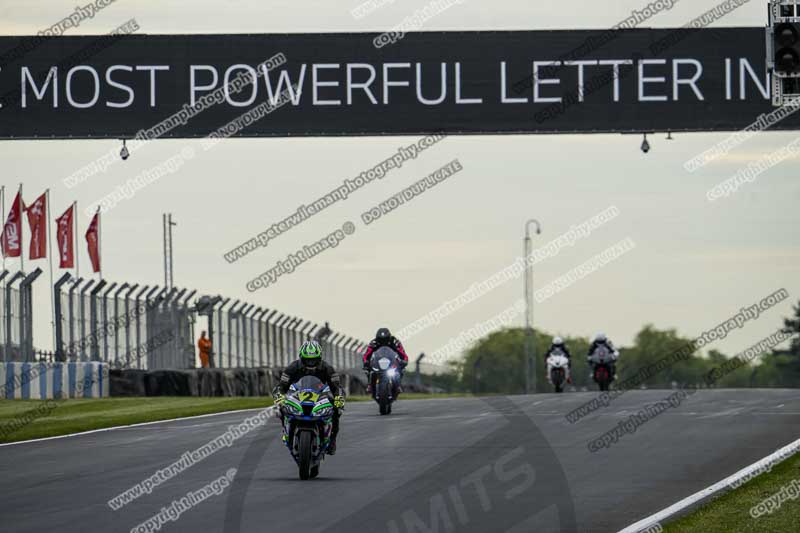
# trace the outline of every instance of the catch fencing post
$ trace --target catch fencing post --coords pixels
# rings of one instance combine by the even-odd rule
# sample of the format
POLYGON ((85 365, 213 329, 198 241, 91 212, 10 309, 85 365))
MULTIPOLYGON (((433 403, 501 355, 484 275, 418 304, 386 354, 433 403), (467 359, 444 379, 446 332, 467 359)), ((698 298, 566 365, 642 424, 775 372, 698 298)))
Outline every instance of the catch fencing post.
MULTIPOLYGON (((334 363, 339 358, 338 349, 338 342, 344 338, 344 334, 339 332, 338 332, 326 338, 327 349, 333 354, 334 358, 334 363)), ((337 368, 341 368, 340 364, 337 368)))
POLYGON ((131 356, 130 335, 130 325, 131 321, 130 314, 130 295, 135 289, 139 287, 138 283, 130 286, 123 296, 124 302, 124 315, 125 337, 125 354, 126 366, 129 366, 131 356))
POLYGON ((12 311, 11 298, 12 284, 19 279, 24 277, 24 273, 20 271, 14 274, 7 282, 5 288, 5 297, 6 339, 4 354, 3 358, 4 362, 14 361, 11 356, 12 340, 12 311))
POLYGON ((278 315, 274 317, 274 321, 271 317, 270 319, 269 329, 270 333, 269 345, 270 349, 267 355, 268 366, 275 368, 275 367, 279 366, 279 332, 278 325, 285 315, 282 313, 276 311, 278 315))
POLYGON ((425 357, 425 353, 421 353, 416 360, 415 365, 415 379, 417 387, 421 387, 421 360, 425 357))
POLYGON ((262 367, 263 365, 264 350, 263 343, 264 330, 265 326, 262 318, 269 312, 269 309, 259 307, 255 316, 254 319, 257 329, 258 360, 256 364, 254 353, 254 367, 262 367))
POLYGON ((275 334, 274 334, 272 321, 274 316, 280 313, 276 310, 274 310, 266 316, 264 323, 265 335, 266 337, 264 343, 265 357, 262 361, 262 366, 271 367, 270 359, 275 352, 272 348, 275 334))
POLYGON ((248 330, 248 325, 249 315, 255 307, 255 303, 248 306, 246 306, 240 315, 239 320, 241 324, 242 338, 241 362, 240 362, 239 354, 237 354, 237 362, 239 367, 247 367, 248 346, 250 342, 250 338, 251 334, 248 330))
POLYGON ((291 317, 286 314, 278 325, 278 333, 279 351, 278 355, 279 359, 279 366, 283 367, 287 366, 286 362, 288 359, 288 349, 286 343, 285 326, 291 321, 291 317))
MULTIPOLYGON (((141 328, 145 342, 148 337, 148 318, 152 310, 156 305, 156 294, 161 290, 156 284, 153 288, 146 292, 144 300, 144 311, 143 315, 144 327, 141 328)), ((137 357, 138 361, 137 368, 141 369, 146 366, 149 371, 150 359, 146 351, 142 351, 142 340, 139 335, 139 329, 141 317, 138 313, 137 316, 137 357)))
POLYGON ((75 357, 75 314, 74 293, 80 284, 85 279, 80 277, 74 280, 68 292, 68 306, 69 310, 68 327, 69 342, 67 346, 68 348, 67 352, 65 355, 65 361, 70 357, 75 357))
POLYGON ((38 266, 33 272, 23 279, 20 285, 20 347, 22 351, 22 360, 25 362, 33 361, 33 321, 32 314, 33 310, 32 299, 32 283, 41 275, 42 271, 38 266))
MULTIPOLYGON (((86 349, 87 343, 91 349, 90 341, 87 342, 86 333, 85 303, 87 296, 87 292, 94 284, 96 280, 92 279, 82 287, 79 293, 80 305, 80 332, 81 336, 79 341, 80 351, 78 359, 83 362, 88 360, 86 349)), ((91 321, 92 313, 91 313, 93 298, 92 292, 88 292, 88 297, 90 305, 90 323, 91 321)), ((92 331, 91 323, 89 326, 90 332, 92 331)))
POLYGON ((103 341, 103 356, 102 360, 108 362, 109 358, 108 343, 107 318, 107 300, 109 295, 117 285, 117 282, 113 282, 102 295, 102 307, 103 327, 102 331, 103 341))
POLYGON ((134 301, 135 309, 134 313, 135 317, 135 340, 136 368, 140 370, 142 365, 141 360, 141 353, 139 349, 140 343, 140 319, 141 315, 146 313, 147 307, 147 300, 145 299, 143 311, 139 301, 141 296, 148 292, 150 286, 146 285, 139 290, 134 297, 134 301))
POLYGON ((302 319, 295 317, 290 324, 289 332, 290 346, 290 352, 294 355, 299 354, 298 337, 299 337, 297 328, 302 319))
MULTIPOLYGON (((198 316, 207 316, 207 325, 208 339, 211 344, 211 349, 209 353, 209 358, 208 362, 209 368, 214 368, 213 357, 213 353, 215 344, 214 323, 215 306, 222 300, 221 296, 212 297, 207 295, 204 295, 197 299, 194 308, 198 316)), ((194 357, 194 332, 192 331, 190 335, 191 352, 194 357)), ((195 360, 192 356, 192 366, 195 366, 195 360)), ((194 290, 187 299, 187 304, 189 299, 195 292, 194 290)))
POLYGON ((93 361, 100 361, 97 327, 97 303, 98 293, 106 286, 107 282, 101 279, 99 282, 90 293, 90 341, 89 339, 90 350, 89 359, 93 361))
POLYGON ((115 364, 119 366, 119 318, 118 299, 120 292, 128 288, 130 283, 124 282, 115 292, 113 296, 114 303, 113 307, 114 323, 114 356, 115 364))
POLYGON ((177 336, 177 342, 180 356, 183 361, 183 368, 195 368, 194 333, 193 325, 194 321, 190 319, 191 306, 190 301, 198 291, 193 290, 183 297, 183 302, 177 300, 176 307, 176 314, 178 315, 177 336))
MULTIPOLYGON (((11 273, 7 270, 3 270, 0 274, 0 283, 11 273)), ((0 331, 5 329, 5 319, 0 320, 0 331)), ((2 335, 0 342, 5 349, 5 335, 2 335)), ((3 302, 3 313, 5 309, 5 304, 3 302)), ((5 290, 2 294, 5 296, 5 290)))
POLYGON ((216 312, 218 316, 217 325, 218 323, 219 342, 216 344, 219 348, 218 352, 216 350, 215 343, 212 339, 212 344, 210 360, 210 367, 214 368, 212 361, 218 363, 218 368, 225 368, 222 360, 223 330, 223 315, 227 315, 227 311, 224 311, 224 307, 230 302, 230 298, 224 298, 216 312), (218 361, 214 357, 217 352, 219 355, 218 361))
MULTIPOLYGON (((181 302, 181 299, 188 289, 184 288, 176 293, 170 300, 168 306, 171 327, 173 331, 172 339, 170 339, 169 344, 173 348, 169 349, 167 356, 172 360, 169 368, 177 368, 182 369, 187 368, 185 360, 183 360, 180 348, 181 326, 178 308, 181 302)), ((157 331, 156 338, 162 333, 157 331)))
POLYGON ((237 298, 233 303, 227 313, 227 325, 228 347, 228 363, 227 368, 232 368, 233 339, 232 338, 232 323, 233 317, 236 311, 236 306, 241 302, 237 298))
POLYGON ((68 272, 62 275, 56 282, 54 285, 54 291, 55 295, 54 300, 55 328, 56 345, 55 347, 55 360, 61 362, 66 361, 65 352, 63 346, 63 326, 62 324, 63 312, 61 304, 61 287, 71 279, 71 274, 68 272))

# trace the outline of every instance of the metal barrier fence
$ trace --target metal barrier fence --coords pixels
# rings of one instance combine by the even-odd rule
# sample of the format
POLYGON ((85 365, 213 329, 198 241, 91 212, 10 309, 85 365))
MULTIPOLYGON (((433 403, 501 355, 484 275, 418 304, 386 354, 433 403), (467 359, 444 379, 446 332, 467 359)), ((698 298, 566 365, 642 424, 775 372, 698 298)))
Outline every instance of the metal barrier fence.
POLYGON ((0 281, 3 285, 0 294, 0 347, 3 362, 31 362, 35 360, 35 350, 33 340, 33 319, 32 284, 40 275, 42 271, 38 268, 27 275, 22 272, 17 272, 12 275, 9 271, 5 270, 0 274, 0 281), (18 288, 13 286, 19 280, 18 288))
POLYGON ((347 370, 361 367, 361 354, 366 347, 363 341, 339 333, 333 334, 328 325, 318 324, 272 310, 237 300, 233 301, 219 297, 211 298, 206 296, 197 301, 197 312, 208 317, 209 335, 212 341, 211 365, 220 368, 255 367, 278 367, 285 366, 295 359, 302 343, 307 340, 316 339, 321 343, 324 356, 336 369, 347 370))
MULTIPOLYGON (((153 369, 187 369, 196 367, 195 326, 200 315, 207 317, 209 338, 213 341, 209 366, 218 368, 279 367, 287 365, 296 358, 300 346, 305 340, 316 339, 322 344, 324 357, 339 370, 361 369, 361 354, 366 347, 363 341, 338 333, 333 333, 327 323, 322 326, 299 318, 237 300, 232 302, 219 296, 202 296, 193 300, 197 291, 174 288, 169 290, 156 286, 78 279, 66 272, 55 284, 55 353, 39 352, 39 359, 62 361, 104 361, 118 368, 153 369)), ((20 345, 30 347, 28 360, 34 360, 32 338, 28 334, 20 345)), ((27 324, 31 317, 29 313, 24 320, 13 319, 11 324, 27 324)), ((11 327, 13 340, 16 331, 11 327)), ((33 331, 30 327, 19 331, 33 331)))

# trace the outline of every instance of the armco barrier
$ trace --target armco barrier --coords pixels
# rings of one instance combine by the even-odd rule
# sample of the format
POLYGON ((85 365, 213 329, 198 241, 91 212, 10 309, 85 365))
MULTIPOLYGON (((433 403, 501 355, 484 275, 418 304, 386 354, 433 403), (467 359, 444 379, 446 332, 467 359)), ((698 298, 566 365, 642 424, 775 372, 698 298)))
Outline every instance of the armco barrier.
MULTIPOLYGON (((133 396, 189 396, 222 397, 269 396, 278 382, 281 369, 259 368, 242 368, 238 369, 201 369, 179 370, 160 370, 148 371, 131 369, 125 370, 111 369, 109 373, 110 393, 112 397, 133 396)), ((344 372, 342 376, 343 387, 350 394, 365 394, 365 379, 361 374, 344 372)))
POLYGON ((0 364, 0 399, 30 399, 35 400, 77 398, 105 398, 109 396, 109 372, 107 363, 93 362, 56 363, 50 362, 13 362, 0 364))

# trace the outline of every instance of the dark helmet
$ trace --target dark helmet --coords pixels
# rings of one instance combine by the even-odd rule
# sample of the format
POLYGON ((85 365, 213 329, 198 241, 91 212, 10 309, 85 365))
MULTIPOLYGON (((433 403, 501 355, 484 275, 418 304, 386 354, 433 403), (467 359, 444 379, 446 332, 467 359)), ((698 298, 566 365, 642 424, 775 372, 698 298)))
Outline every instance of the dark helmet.
POLYGON ((388 345, 392 337, 390 330, 387 328, 379 328, 376 333, 375 338, 377 345, 388 345))

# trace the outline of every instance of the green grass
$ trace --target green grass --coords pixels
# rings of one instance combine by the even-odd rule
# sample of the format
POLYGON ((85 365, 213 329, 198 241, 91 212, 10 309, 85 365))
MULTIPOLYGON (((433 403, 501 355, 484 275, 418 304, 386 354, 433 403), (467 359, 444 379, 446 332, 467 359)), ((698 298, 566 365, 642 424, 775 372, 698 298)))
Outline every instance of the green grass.
MULTIPOLYGON (((73 399, 60 401, 12 400, 0 400, 0 443, 5 443, 139 423, 243 409, 266 407, 273 404, 270 397, 207 398, 189 397, 146 397, 141 398, 73 399), (31 415, 24 425, 13 431, 7 431, 7 424, 20 420, 25 415, 31 415)), ((469 396, 465 394, 438 394, 404 393, 400 400, 429 399, 469 396)), ((372 401, 369 396, 350 396, 347 401, 372 401)))
POLYGON ((724 495, 692 513, 664 527, 665 533, 725 533, 736 532, 759 533, 795 532, 800 530, 800 498, 784 500, 779 508, 772 513, 753 518, 749 514, 750 509, 764 500, 781 491, 782 487, 789 485, 795 480, 800 481, 800 455, 796 455, 773 467, 771 471, 758 476, 742 486, 724 495))
POLYGON ((242 409, 266 407, 272 404, 272 399, 268 397, 201 398, 195 397, 147 397, 135 398, 80 399, 42 401, 26 400, 0 400, 0 443, 46 437, 117 426, 242 409), (11 433, 5 430, 7 424, 20 419, 24 414, 30 414, 33 420, 11 433))

